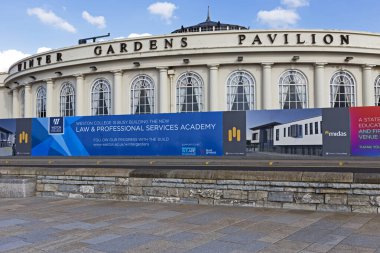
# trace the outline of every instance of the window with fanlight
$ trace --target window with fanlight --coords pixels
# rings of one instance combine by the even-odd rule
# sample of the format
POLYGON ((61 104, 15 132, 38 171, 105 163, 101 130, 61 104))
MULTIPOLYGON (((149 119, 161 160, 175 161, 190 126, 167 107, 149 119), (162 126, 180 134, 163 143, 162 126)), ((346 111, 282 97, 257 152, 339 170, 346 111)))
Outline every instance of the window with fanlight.
POLYGON ((151 114, 155 112, 155 87, 153 79, 147 75, 139 75, 133 79, 131 87, 131 106, 132 114, 151 114))
POLYGON ((376 78, 375 83, 375 88, 374 86, 375 92, 375 106, 380 106, 380 75, 376 78))
POLYGON ((356 97, 355 90, 356 84, 355 80, 353 76, 350 72, 344 70, 340 70, 335 73, 330 80, 330 106, 334 108, 335 107, 350 107, 356 105, 356 97))
POLYGON ((287 70, 280 76, 279 83, 279 93, 280 109, 302 109, 308 107, 308 102, 307 91, 308 85, 307 80, 305 76, 301 71, 297 70, 287 70))
POLYGON ((255 103, 255 80, 253 76, 248 72, 243 70, 239 70, 231 73, 227 80, 227 102, 228 110, 232 111, 236 111, 253 110, 255 103))
POLYGON ((203 81, 201 77, 197 73, 193 72, 187 72, 180 75, 177 82, 176 96, 177 100, 177 112, 202 112, 204 108, 203 107, 203 81))
POLYGON ((67 82, 62 85, 62 86, 60 94, 60 115, 63 116, 74 116, 75 114, 75 91, 74 87, 71 82, 67 82))
POLYGON ((46 117, 46 89, 44 86, 40 86, 37 90, 36 95, 36 116, 39 117, 46 117))
POLYGON ((110 115, 111 113, 111 88, 110 84, 107 79, 102 78, 101 79, 97 79, 93 84, 93 86, 91 92, 91 111, 92 115, 110 115))

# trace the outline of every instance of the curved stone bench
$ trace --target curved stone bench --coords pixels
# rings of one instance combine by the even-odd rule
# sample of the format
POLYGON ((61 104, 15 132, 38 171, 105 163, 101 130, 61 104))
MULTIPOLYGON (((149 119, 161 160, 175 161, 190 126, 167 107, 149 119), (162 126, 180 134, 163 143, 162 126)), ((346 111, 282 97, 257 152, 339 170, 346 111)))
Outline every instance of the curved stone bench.
POLYGON ((21 198, 34 196, 36 191, 36 180, 37 179, 28 177, 6 176, 1 176, 0 179, 0 198, 21 198))

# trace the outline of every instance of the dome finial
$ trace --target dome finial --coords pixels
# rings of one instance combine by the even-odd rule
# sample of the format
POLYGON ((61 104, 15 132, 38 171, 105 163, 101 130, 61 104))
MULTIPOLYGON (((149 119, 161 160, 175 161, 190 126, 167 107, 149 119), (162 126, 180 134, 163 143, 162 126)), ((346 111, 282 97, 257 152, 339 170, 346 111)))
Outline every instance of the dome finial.
POLYGON ((210 16, 210 6, 208 6, 208 10, 206 22, 207 22, 211 21, 210 16))

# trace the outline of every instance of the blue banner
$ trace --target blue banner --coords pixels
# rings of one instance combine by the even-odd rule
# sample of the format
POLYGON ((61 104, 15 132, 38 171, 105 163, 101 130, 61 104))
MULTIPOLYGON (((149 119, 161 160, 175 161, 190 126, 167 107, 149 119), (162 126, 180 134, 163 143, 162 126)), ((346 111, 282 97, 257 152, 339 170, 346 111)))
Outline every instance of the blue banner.
POLYGON ((38 118, 32 120, 32 156, 130 156, 223 156, 223 113, 219 112, 204 113, 167 114, 141 115, 95 116, 56 118, 38 118))

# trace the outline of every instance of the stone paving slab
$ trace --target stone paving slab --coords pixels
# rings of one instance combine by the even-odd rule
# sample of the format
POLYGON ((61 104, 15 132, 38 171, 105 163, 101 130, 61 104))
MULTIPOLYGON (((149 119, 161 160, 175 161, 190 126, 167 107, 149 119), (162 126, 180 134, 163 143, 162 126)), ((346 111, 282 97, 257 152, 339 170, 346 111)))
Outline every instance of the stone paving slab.
POLYGON ((236 207, 149 203, 118 201, 42 198, 32 197, 23 199, 0 199, 0 252, 15 253, 53 252, 90 253, 124 252, 135 253, 203 253, 207 252, 218 253, 267 253, 292 252, 308 253, 327 252, 331 253, 352 252, 380 252, 380 215, 372 214, 343 213, 236 207))

